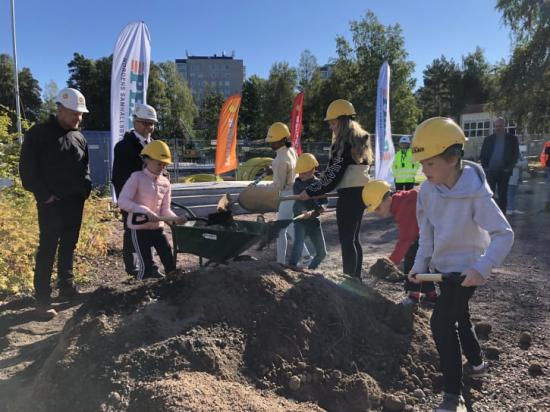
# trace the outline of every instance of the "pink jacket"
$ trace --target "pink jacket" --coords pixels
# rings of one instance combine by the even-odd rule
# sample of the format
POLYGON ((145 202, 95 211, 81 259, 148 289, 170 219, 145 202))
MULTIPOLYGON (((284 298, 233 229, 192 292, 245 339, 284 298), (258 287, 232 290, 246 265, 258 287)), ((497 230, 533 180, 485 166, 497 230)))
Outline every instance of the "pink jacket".
POLYGON ((164 222, 148 222, 138 225, 131 224, 133 213, 144 213, 153 212, 159 216, 176 216, 174 212, 170 209, 171 199, 171 188, 169 180, 163 176, 156 176, 146 169, 140 171, 134 172, 125 183, 118 199, 119 208, 129 212, 127 224, 130 229, 157 229, 163 227, 164 222))

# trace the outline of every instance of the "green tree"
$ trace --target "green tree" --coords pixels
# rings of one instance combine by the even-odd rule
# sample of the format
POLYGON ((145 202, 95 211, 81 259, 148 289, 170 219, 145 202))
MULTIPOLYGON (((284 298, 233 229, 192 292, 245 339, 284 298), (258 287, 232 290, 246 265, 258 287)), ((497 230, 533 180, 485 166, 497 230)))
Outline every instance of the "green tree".
POLYGON ((198 132, 197 134, 200 139, 207 140, 215 140, 217 136, 217 129, 220 112, 225 99, 223 95, 217 92, 212 88, 207 86, 203 99, 199 108, 198 115, 195 120, 195 128, 198 132))
POLYGON ((332 75, 327 79, 318 81, 312 88, 303 114, 309 124, 304 128, 316 139, 324 139, 330 134, 322 121, 328 104, 335 99, 342 98, 350 100, 354 105, 358 113, 358 120, 368 131, 373 131, 375 126, 376 96, 379 71, 384 61, 388 61, 391 67, 390 88, 390 109, 392 121, 392 131, 396 133, 409 133, 414 129, 420 114, 413 91, 415 84, 413 76, 414 63, 408 60, 401 28, 398 24, 387 26, 382 25, 370 10, 363 17, 350 23, 352 43, 342 36, 336 37, 336 46, 337 58, 331 61, 332 75))
POLYGON ((477 46, 475 51, 464 56, 462 60, 462 74, 461 81, 462 95, 458 97, 462 99, 458 104, 460 110, 467 104, 485 103, 490 101, 494 96, 496 92, 493 88, 495 84, 493 80, 494 76, 493 70, 493 66, 487 62, 482 49, 477 46))
MULTIPOLYGON (((159 113, 159 121, 160 131, 169 137, 179 131, 181 121, 188 128, 193 124, 193 120, 197 114, 197 109, 194 103, 192 94, 186 82, 183 78, 177 71, 174 61, 167 61, 158 65, 160 72, 160 80, 164 86, 165 99, 162 99, 158 107, 159 113)), ((152 101, 148 97, 148 102, 152 101)))
POLYGON ((55 99, 59 92, 59 87, 55 81, 51 80, 51 81, 45 84, 44 90, 42 94, 42 105, 40 113, 40 121, 44 121, 48 119, 48 117, 56 111, 56 106, 55 99))
POLYGON ((83 122, 83 128, 94 130, 110 130, 110 93, 112 62, 112 55, 95 60, 89 59, 78 53, 74 53, 73 58, 68 64, 70 77, 67 83, 68 87, 76 88, 82 92, 86 99, 86 103, 90 113, 85 116, 83 122))
POLYGON ((298 88, 302 91, 306 91, 313 80, 316 73, 318 73, 319 67, 317 60, 310 50, 306 49, 301 53, 297 73, 298 88))
POLYGON ((289 124, 295 92, 297 77, 296 69, 290 67, 287 62, 279 62, 273 64, 270 70, 270 73, 265 85, 265 95, 263 109, 265 120, 267 125, 271 124, 274 122, 279 121, 289 124))
POLYGON ((443 54, 440 58, 434 59, 432 63, 423 71, 423 85, 417 92, 418 101, 423 113, 423 119, 438 116, 456 116, 458 108, 456 98, 457 90, 460 86, 461 78, 461 73, 459 67, 452 59, 448 61, 443 54))
POLYGON ((265 94, 265 80, 255 75, 245 81, 243 85, 241 105, 239 113, 239 134, 248 139, 254 140, 262 138, 266 133, 268 126, 264 120, 263 105, 263 101, 265 94))
MULTIPOLYGON (((41 89, 37 80, 32 75, 31 71, 27 68, 23 68, 18 72, 19 89, 21 109, 21 114, 22 118, 34 122, 38 120, 42 102, 40 97, 41 93, 41 89)), ((10 108, 14 109, 10 114, 11 120, 11 128, 15 127, 15 99, 13 75, 13 61, 9 55, 5 54, 0 54, 0 104, 10 108)))
POLYGON ((509 62, 500 72, 500 98, 498 102, 501 108, 510 109, 519 124, 529 124, 529 131, 542 131, 550 129, 550 2, 546 0, 498 0, 496 8, 502 12, 505 23, 511 27, 514 38, 513 51, 509 62))

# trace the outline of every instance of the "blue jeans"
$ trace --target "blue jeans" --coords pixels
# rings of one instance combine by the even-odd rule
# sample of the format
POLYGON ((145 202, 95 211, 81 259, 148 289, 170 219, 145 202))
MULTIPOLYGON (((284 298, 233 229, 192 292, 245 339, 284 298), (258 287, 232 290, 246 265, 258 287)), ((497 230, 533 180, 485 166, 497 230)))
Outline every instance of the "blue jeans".
POLYGON ((289 264, 295 266, 298 262, 301 256, 304 245, 305 237, 308 236, 315 249, 315 254, 313 259, 308 266, 309 269, 316 269, 327 254, 326 247, 320 221, 316 218, 311 218, 304 221, 296 221, 294 224, 294 242, 291 253, 289 264))
POLYGON ((513 185, 509 184, 508 186, 507 199, 507 209, 510 210, 516 210, 516 196, 518 188, 518 185, 513 185))

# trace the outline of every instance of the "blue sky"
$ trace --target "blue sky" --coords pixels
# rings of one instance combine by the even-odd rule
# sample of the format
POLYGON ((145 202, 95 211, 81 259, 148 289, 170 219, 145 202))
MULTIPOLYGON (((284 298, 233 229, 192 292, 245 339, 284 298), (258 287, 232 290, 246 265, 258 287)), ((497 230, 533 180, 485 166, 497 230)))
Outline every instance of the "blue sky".
MULTIPOLYGON (((374 1, 342 0, 236 0, 230 1, 210 0, 198 1, 176 0, 99 0, 78 2, 65 0, 16 0, 18 67, 29 67, 42 86, 52 79, 62 88, 68 77, 67 65, 76 51, 92 59, 110 55, 120 30, 131 21, 144 20, 151 32, 152 58, 158 62, 185 57, 186 49, 190 54, 201 55, 235 51, 236 57, 244 60, 247 76, 255 74, 266 78, 272 63, 285 60, 295 67, 302 51, 308 48, 322 65, 335 55, 335 36, 342 35, 350 40, 349 21, 358 19, 370 8, 384 25, 399 23, 402 27, 409 58, 416 63, 415 76, 421 86, 422 71, 432 60, 443 54, 456 60, 479 46, 484 49, 487 60, 492 63, 508 58, 510 53, 509 29, 503 25, 501 16, 494 8, 495 0, 378 0, 374 1)), ((10 11, 10 1, 0 3, 0 53, 12 54, 10 11)))

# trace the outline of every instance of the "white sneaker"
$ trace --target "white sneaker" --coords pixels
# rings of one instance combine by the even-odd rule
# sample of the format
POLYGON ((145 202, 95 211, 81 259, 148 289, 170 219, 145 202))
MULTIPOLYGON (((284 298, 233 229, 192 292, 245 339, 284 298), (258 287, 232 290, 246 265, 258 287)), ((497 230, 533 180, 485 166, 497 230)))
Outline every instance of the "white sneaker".
POLYGON ((510 209, 506 210, 506 215, 512 215, 516 212, 513 210, 510 209))
POLYGON ((522 211, 516 209, 516 210, 513 211, 513 213, 517 215, 522 215, 526 213, 522 211))

